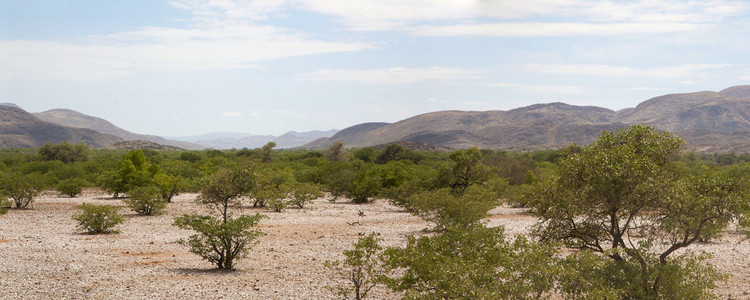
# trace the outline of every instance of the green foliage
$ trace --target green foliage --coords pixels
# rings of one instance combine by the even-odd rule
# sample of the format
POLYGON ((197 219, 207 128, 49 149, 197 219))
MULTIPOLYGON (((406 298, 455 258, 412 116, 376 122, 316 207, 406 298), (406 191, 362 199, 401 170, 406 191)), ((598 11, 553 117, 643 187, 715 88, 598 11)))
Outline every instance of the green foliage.
POLYGON ((377 151, 370 147, 364 147, 366 148, 361 148, 357 149, 352 152, 353 157, 360 160, 364 162, 373 162, 377 154, 377 151))
POLYGON ((157 173, 153 178, 153 183, 158 189, 160 199, 167 203, 171 202, 172 198, 177 195, 185 189, 185 185, 184 180, 180 177, 167 174, 163 173, 157 173))
POLYGON ((158 186, 148 185, 149 186, 138 187, 128 192, 130 198, 123 200, 132 210, 141 215, 156 215, 161 214, 167 205, 167 201, 161 197, 161 191, 158 186))
POLYGON ((151 178, 159 172, 158 166, 146 163, 146 156, 142 150, 134 150, 127 153, 118 164, 118 169, 113 171, 106 172, 98 178, 98 182, 99 186, 108 192, 112 193, 116 197, 133 189, 150 184, 151 178))
POLYGON ((84 187, 91 186, 91 183, 84 179, 78 178, 70 178, 72 179, 67 179, 59 181, 54 187, 57 191, 72 198, 77 196, 81 194, 84 187))
POLYGON ((81 214, 75 215, 71 218, 79 222, 78 228, 88 233, 92 233, 96 234, 101 233, 115 233, 120 232, 114 228, 125 221, 125 218, 118 213, 120 206, 108 205, 97 205, 84 203, 76 207, 84 211, 81 214))
POLYGON ((294 184, 294 178, 291 170, 285 169, 280 170, 264 167, 256 170, 255 174, 255 179, 252 192, 252 196, 254 199, 253 207, 263 207, 268 204, 275 211, 280 212, 289 204, 286 200, 287 196, 292 192, 292 188, 294 184))
POLYGON ((174 226, 184 229, 193 230, 197 232, 186 240, 181 240, 180 243, 189 246, 191 252, 216 265, 221 269, 233 269, 235 260, 246 256, 251 246, 255 244, 255 240, 263 234, 260 230, 252 229, 265 216, 258 214, 251 216, 244 215, 236 218, 231 217, 229 208, 239 203, 240 198, 249 194, 256 183, 252 168, 244 167, 243 168, 223 169, 214 174, 204 182, 198 202, 216 209, 221 213, 220 217, 201 215, 185 215, 175 218, 174 226))
POLYGON ((426 220, 436 224, 435 230, 441 231, 451 228, 466 228, 478 224, 481 219, 486 216, 487 212, 499 204, 498 200, 495 194, 485 188, 477 187, 473 187, 466 190, 465 194, 459 195, 453 194, 450 189, 445 188, 432 191, 426 191, 413 195, 409 200, 410 206, 414 208, 414 213, 426 220))
POLYGON ((180 240, 179 243, 190 247, 191 252, 214 264, 221 269, 233 269, 235 259, 239 259, 246 256, 251 246, 257 243, 255 240, 264 234, 259 230, 255 229, 251 229, 259 223, 265 216, 258 214, 252 216, 245 215, 235 218, 219 218, 211 216, 191 215, 185 215, 175 218, 174 225, 182 229, 193 230, 198 232, 185 240, 180 240))
POLYGON ((180 153, 179 160, 186 161, 192 163, 198 162, 199 161, 203 158, 202 155, 197 152, 191 151, 185 151, 180 153))
POLYGON ((7 209, 11 206, 11 202, 4 198, 5 197, 0 197, 0 215, 6 214, 7 213, 7 209))
POLYGON ((515 185, 525 184, 526 180, 526 177, 529 171, 536 172, 537 167, 536 164, 530 155, 525 153, 491 152, 484 155, 481 160, 485 164, 491 167, 494 172, 499 176, 509 179, 510 184, 515 185))
POLYGON ((382 240, 374 232, 366 236, 360 237, 354 245, 354 249, 342 251, 345 257, 342 261, 326 261, 324 265, 328 268, 334 271, 341 277, 346 279, 347 285, 331 288, 336 294, 344 299, 350 299, 357 300, 366 299, 369 292, 379 281, 383 276, 384 271, 378 258, 382 248, 379 244, 382 240))
POLYGON ((617 278, 634 286, 613 286, 618 292, 639 299, 659 299, 677 290, 692 290, 694 295, 704 295, 717 277, 709 269, 689 268, 679 259, 670 259, 670 254, 699 240, 717 236, 733 220, 744 220, 750 211, 744 184, 734 179, 713 175, 681 177, 672 167, 672 162, 679 158, 683 141, 666 132, 658 132, 654 128, 641 125, 634 125, 616 132, 604 132, 597 141, 560 161, 557 178, 528 192, 524 197, 541 221, 533 231, 544 240, 562 241, 566 246, 599 253, 612 260, 613 274, 625 274, 626 278, 617 278), (696 276, 711 281, 699 286, 691 278, 696 276))
POLYGON ((271 162, 273 159, 272 154, 273 156, 273 148, 276 147, 276 143, 272 142, 268 142, 267 144, 262 147, 262 161, 266 163, 271 162))
POLYGON ((449 158, 453 161, 452 166, 445 166, 441 167, 438 173, 436 184, 439 187, 449 187, 456 193, 461 193, 467 188, 473 184, 480 184, 486 181, 489 175, 489 170, 485 165, 480 162, 482 155, 478 148, 474 147, 466 150, 458 150, 450 154, 449 158))
POLYGON ((0 189, 2 189, 2 197, 12 200, 16 209, 24 209, 28 207, 39 194, 49 186, 49 179, 43 175, 38 173, 25 174, 21 174, 14 172, 7 174, 0 174, 0 189))
POLYGON ((323 196, 320 190, 320 186, 313 183, 301 182, 294 185, 293 191, 291 195, 291 204, 296 205, 299 209, 304 208, 304 206, 312 200, 316 199, 323 196))
POLYGON ((83 143, 72 145, 66 142, 61 142, 63 143, 54 145, 47 143, 39 149, 39 156, 44 160, 58 160, 65 163, 78 162, 83 162, 91 160, 93 158, 94 154, 90 147, 83 143))
POLYGON ((344 144, 342 142, 336 141, 338 142, 335 142, 327 148, 324 152, 324 155, 328 161, 342 161, 346 159, 346 152, 344 148, 344 144))
POLYGON ((489 228, 479 225, 475 225, 465 228, 448 230, 441 234, 416 238, 409 235, 407 246, 403 248, 389 248, 384 251, 385 265, 390 275, 382 280, 390 288, 404 293, 403 299, 531 299, 540 298, 553 288, 556 275, 558 271, 553 257, 554 253, 552 248, 531 242, 521 237, 512 242, 505 240, 502 228, 489 228))
POLYGON ((375 158, 374 162, 378 164, 384 164, 392 161, 407 160, 411 160, 415 162, 421 160, 415 152, 405 148, 401 144, 391 143, 375 158))

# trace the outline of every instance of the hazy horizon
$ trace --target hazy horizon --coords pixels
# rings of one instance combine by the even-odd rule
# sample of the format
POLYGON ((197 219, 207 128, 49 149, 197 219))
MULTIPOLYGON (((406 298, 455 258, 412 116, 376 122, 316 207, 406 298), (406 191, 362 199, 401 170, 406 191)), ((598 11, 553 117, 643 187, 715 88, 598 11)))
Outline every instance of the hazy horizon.
POLYGON ((33 113, 61 107, 105 119, 124 129, 138 133, 172 137, 191 136, 217 132, 235 132, 262 135, 280 135, 286 132, 339 129, 365 122, 394 122, 423 113, 445 110, 507 110, 538 103, 562 102, 573 105, 594 105, 618 111, 663 94, 722 89, 750 83, 750 40, 746 39, 750 30, 750 4, 743 1, 523 1, 397 1, 381 0, 345 1, 301 0, 195 0, 99 2, 69 0, 43 1, 0 0, 0 11, 4 11, 0 33, 0 102, 11 102, 33 113))

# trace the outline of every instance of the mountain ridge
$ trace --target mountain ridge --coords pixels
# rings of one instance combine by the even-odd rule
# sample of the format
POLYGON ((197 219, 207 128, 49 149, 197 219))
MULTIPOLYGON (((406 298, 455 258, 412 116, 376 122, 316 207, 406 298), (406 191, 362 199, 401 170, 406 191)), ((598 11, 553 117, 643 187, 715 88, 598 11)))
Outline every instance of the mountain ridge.
POLYGON ((596 139, 602 130, 615 130, 634 123, 641 123, 684 136, 690 149, 714 152, 727 151, 750 151, 750 141, 743 132, 750 132, 750 85, 728 87, 718 92, 706 91, 663 95, 646 100, 634 107, 616 111, 596 106, 577 106, 558 102, 535 104, 506 111, 441 111, 422 114, 393 123, 386 123, 371 130, 363 130, 359 128, 368 122, 340 130, 349 134, 319 140, 304 146, 309 149, 322 149, 337 141, 341 141, 348 147, 366 147, 393 142, 418 142, 457 149, 475 146, 482 148, 501 150, 530 151, 564 147, 568 143, 587 144, 596 139))

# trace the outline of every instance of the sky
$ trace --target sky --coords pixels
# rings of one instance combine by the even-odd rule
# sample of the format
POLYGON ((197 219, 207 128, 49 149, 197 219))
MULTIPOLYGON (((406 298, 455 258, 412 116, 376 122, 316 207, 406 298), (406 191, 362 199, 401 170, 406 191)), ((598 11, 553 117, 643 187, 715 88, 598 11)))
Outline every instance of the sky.
POLYGON ((62 107, 105 119, 122 128, 137 133, 167 136, 188 136, 216 132, 235 132, 279 135, 285 132, 338 129, 365 122, 394 122, 423 113, 444 110, 506 110, 538 103, 562 102, 574 105, 593 105, 616 110, 630 107, 655 96, 708 90, 715 91, 750 82, 750 1, 714 0, 671 1, 667 0, 606 1, 574 0, 143 0, 114 1, 84 0, 0 0, 0 102, 12 102, 33 113, 62 107))

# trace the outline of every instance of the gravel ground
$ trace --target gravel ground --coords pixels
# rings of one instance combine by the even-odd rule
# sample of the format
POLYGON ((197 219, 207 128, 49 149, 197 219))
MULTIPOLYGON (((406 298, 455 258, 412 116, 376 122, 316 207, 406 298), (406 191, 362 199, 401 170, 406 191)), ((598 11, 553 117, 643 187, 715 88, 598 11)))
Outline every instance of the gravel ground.
MULTIPOLYGON (((252 249, 249 257, 236 263, 237 271, 220 271, 174 242, 192 233, 172 226, 174 217, 187 213, 207 213, 206 209, 194 203, 195 194, 180 195, 169 205, 167 214, 158 216, 138 216, 125 207, 121 212, 129 218, 120 228, 121 234, 89 235, 76 232, 76 222, 70 217, 80 212, 75 206, 84 203, 124 205, 120 202, 91 190, 77 198, 60 198, 52 194, 39 197, 31 210, 12 210, 0 218, 0 298, 9 299, 337 299, 327 287, 342 281, 323 266, 324 261, 341 259, 343 250, 350 248, 360 235, 374 231, 379 232, 385 246, 404 245, 409 234, 422 234, 429 224, 380 200, 367 204, 332 203, 320 198, 302 209, 290 208, 280 213, 248 208, 237 210, 235 214, 253 214, 260 212, 268 216, 259 227, 266 233, 252 249)), ((693 247, 714 254, 713 263, 733 276, 716 290, 721 299, 750 299, 750 243, 731 231, 723 239, 693 247)), ((524 234, 536 220, 521 209, 499 207, 492 211, 488 221, 491 226, 504 225, 508 235, 524 234)), ((388 299, 396 296, 377 288, 372 295, 374 299, 388 299)))

